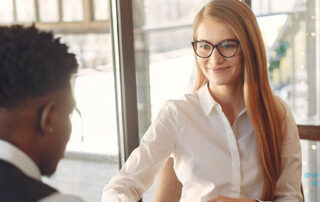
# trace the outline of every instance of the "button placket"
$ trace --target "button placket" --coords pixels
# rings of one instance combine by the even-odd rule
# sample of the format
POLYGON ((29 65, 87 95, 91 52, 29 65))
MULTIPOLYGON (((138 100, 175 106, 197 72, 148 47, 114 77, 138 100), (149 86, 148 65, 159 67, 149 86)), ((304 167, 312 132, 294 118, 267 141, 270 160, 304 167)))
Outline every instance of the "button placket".
MULTIPOLYGON (((220 115, 224 124, 227 138, 228 140, 229 146, 229 150, 231 154, 232 162, 232 192, 231 197, 237 198, 240 197, 241 176, 241 171, 240 156, 237 143, 236 137, 231 126, 220 105, 217 106, 218 112, 220 115)), ((239 117, 241 114, 240 112, 239 117)))

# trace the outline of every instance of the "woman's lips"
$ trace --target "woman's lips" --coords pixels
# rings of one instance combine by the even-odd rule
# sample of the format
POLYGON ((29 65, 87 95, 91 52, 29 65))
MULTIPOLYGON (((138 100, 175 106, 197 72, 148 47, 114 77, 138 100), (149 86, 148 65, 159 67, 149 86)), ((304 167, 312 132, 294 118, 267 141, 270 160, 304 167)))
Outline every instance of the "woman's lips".
POLYGON ((207 70, 213 72, 217 73, 222 72, 229 69, 231 66, 227 66, 225 67, 221 67, 207 68, 207 70))

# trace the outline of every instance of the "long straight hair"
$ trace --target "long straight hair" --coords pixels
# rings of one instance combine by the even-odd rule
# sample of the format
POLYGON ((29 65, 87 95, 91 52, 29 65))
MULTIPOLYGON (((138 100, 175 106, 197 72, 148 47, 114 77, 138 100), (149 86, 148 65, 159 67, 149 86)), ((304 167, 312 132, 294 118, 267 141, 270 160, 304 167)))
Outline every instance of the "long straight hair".
MULTIPOLYGON (((261 165, 264 179, 264 184, 261 196, 261 200, 274 200, 274 195, 276 184, 281 172, 281 148, 285 133, 286 128, 282 128, 281 124, 285 116, 283 107, 279 101, 274 95, 270 87, 267 68, 267 62, 265 48, 260 30, 255 16, 249 7, 244 3, 237 0, 212 0, 201 9, 194 20, 193 29, 193 39, 196 40, 197 28, 204 18, 212 18, 220 21, 226 24, 233 31, 240 43, 241 51, 243 59, 244 70, 243 77, 243 90, 245 103, 248 115, 251 121, 256 137, 261 165)), ((194 92, 207 83, 208 81, 201 71, 198 64, 196 64, 197 68, 196 82, 194 92)))

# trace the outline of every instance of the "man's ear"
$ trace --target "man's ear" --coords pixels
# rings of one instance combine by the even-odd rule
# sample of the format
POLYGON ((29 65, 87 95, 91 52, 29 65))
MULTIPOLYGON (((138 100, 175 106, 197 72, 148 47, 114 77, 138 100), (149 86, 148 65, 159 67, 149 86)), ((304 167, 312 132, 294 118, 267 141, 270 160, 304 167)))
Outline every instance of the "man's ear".
POLYGON ((54 132, 54 120, 55 103, 53 102, 49 102, 45 104, 41 111, 40 116, 40 127, 42 134, 46 135, 54 132))

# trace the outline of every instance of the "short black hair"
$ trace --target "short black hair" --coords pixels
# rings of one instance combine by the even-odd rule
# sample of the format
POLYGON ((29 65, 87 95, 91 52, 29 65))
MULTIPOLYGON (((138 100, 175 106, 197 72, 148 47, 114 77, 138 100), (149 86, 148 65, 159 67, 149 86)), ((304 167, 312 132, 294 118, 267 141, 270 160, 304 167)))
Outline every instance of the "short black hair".
POLYGON ((0 108, 12 108, 28 100, 36 97, 45 95, 56 90, 62 89, 68 86, 72 74, 76 72, 78 65, 74 54, 68 52, 68 47, 60 42, 60 39, 55 37, 51 32, 40 31, 33 25, 28 27, 24 27, 20 25, 13 25, 11 26, 0 26, 0 108))

